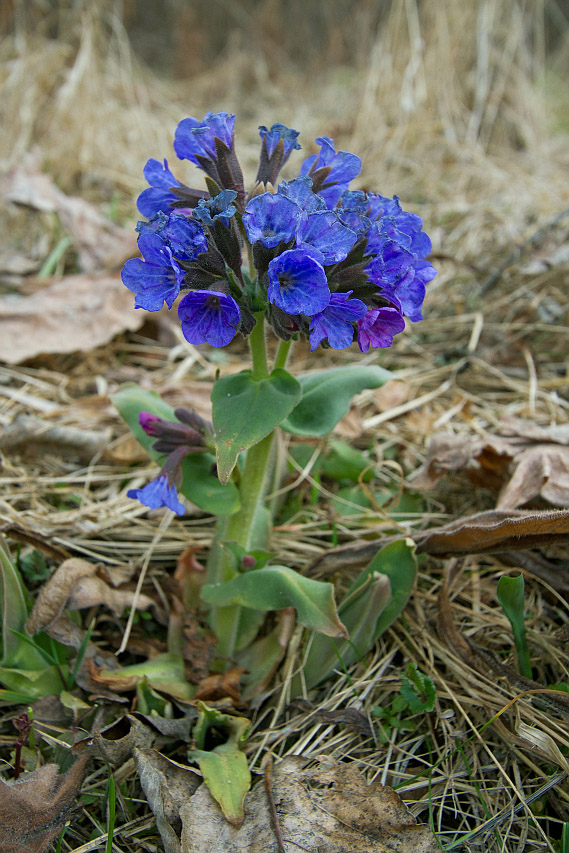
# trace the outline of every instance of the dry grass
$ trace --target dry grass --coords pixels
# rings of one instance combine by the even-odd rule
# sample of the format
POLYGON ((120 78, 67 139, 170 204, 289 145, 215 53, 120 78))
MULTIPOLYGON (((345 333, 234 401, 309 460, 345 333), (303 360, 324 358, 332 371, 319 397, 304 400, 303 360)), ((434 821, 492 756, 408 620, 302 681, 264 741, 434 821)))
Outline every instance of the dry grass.
MULTIPOLYGON (((0 156, 9 168, 34 146, 39 146, 47 169, 65 191, 84 195, 105 207, 118 193, 119 217, 132 220, 145 158, 169 156, 174 128, 181 117, 227 107, 239 114, 238 147, 251 178, 257 150, 256 125, 280 120, 300 129, 307 149, 313 136, 326 132, 365 161, 360 185, 401 196, 405 206, 421 213, 433 238, 440 272, 430 289, 424 320, 380 357, 407 387, 407 402, 393 412, 379 411, 374 394, 361 394, 356 404, 362 427, 356 443, 373 447, 378 461, 396 457, 384 470, 395 484, 421 466, 428 437, 438 428, 466 434, 492 432, 504 412, 546 424, 568 421, 568 265, 523 266, 549 254, 567 239, 567 219, 550 228, 534 246, 527 242, 536 229, 569 207, 569 160, 565 136, 556 137, 553 107, 563 101, 557 81, 567 65, 567 35, 550 47, 547 32, 562 13, 562 4, 506 2, 352 3, 353 35, 343 33, 351 4, 319 5, 318 35, 309 70, 300 68, 297 56, 311 31, 307 22, 295 47, 282 33, 297 4, 218 3, 230 19, 224 43, 209 41, 207 12, 197 3, 193 34, 197 57, 218 44, 215 61, 193 67, 191 77, 174 61, 169 71, 180 79, 160 79, 132 53, 118 3, 102 2, 18 9, 0 49, 0 156), (526 246, 484 297, 480 287, 511 250, 526 246), (248 36, 257 49, 252 56, 246 49, 248 36)), ((406 612, 367 659, 311 695, 313 710, 288 708, 290 678, 302 664, 302 646, 294 643, 271 693, 256 704, 249 753, 256 767, 267 749, 276 756, 329 754, 355 763, 366 775, 396 787, 417 817, 432 824, 443 848, 500 851, 554 851, 563 821, 569 821, 569 784, 563 775, 548 792, 547 783, 566 770, 567 721, 502 678, 484 677, 439 639, 437 620, 443 565, 431 559, 422 565, 418 587, 406 612), (354 708, 373 723, 372 707, 390 704, 410 659, 436 684, 437 700, 434 714, 410 719, 410 730, 392 729, 383 742, 375 724, 372 736, 318 718, 320 712, 354 708), (521 736, 520 723, 531 727, 542 752, 521 736)), ((106 396, 124 380, 139 381, 176 401, 221 370, 238 369, 245 349, 237 342, 221 354, 178 342, 174 349, 160 344, 151 325, 144 335, 124 337, 101 349, 0 370, 0 424, 9 424, 21 412, 59 423, 92 430, 111 429, 110 454, 84 461, 54 453, 4 456, 0 473, 0 519, 36 532, 51 543, 109 565, 150 560, 149 577, 159 583, 188 541, 208 547, 212 520, 192 515, 159 528, 160 518, 126 498, 127 489, 144 481, 151 468, 117 457, 125 433, 106 396)), ((275 545, 283 561, 303 570, 338 537, 345 541, 393 524, 376 510, 334 519, 326 489, 305 474, 311 493, 291 535, 291 523, 276 532, 275 545)), ((462 633, 505 660, 514 661, 509 627, 496 601, 496 582, 503 568, 495 559, 470 559, 452 592, 453 612, 462 633)), ((567 602, 537 580, 528 578, 529 641, 537 679, 545 685, 568 680, 567 602)), ((407 530, 493 507, 496 495, 490 489, 473 489, 457 476, 441 483, 407 530)), ((124 850, 160 850, 152 817, 136 801, 135 814, 120 810, 114 841, 124 850)), ((64 840, 61 850, 91 850, 87 840, 93 828, 86 814, 64 840)), ((141 800, 131 761, 115 772, 125 797, 141 800)), ((108 772, 102 766, 89 777, 87 790, 100 793, 108 772)), ((298 371, 317 364, 304 345, 294 355, 298 371)), ((327 352, 327 365, 349 362, 354 354, 327 352)), ((198 183, 200 176, 176 164, 177 174, 198 183)), ((190 7, 180 2, 171 6, 179 15, 190 7)))

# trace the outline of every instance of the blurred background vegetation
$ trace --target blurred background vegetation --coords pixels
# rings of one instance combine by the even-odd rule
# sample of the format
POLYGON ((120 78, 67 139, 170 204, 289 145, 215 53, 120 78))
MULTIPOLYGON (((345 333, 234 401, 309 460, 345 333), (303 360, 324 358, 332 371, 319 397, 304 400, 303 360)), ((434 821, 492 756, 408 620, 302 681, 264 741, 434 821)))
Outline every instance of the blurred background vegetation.
MULTIPOLYGON (((358 185, 401 196, 406 205, 419 210, 434 233, 435 245, 450 250, 459 239, 463 256, 473 259, 491 242, 495 247, 516 240, 530 224, 569 205, 568 109, 569 0, 252 0, 4 0, 0 7, 0 122, 0 156, 4 170, 16 165, 29 150, 39 149, 43 166, 65 191, 115 205, 123 219, 136 218, 132 201, 144 185, 142 169, 147 157, 168 157, 180 178, 203 185, 190 163, 177 164, 171 147, 174 129, 181 118, 221 109, 238 113, 237 147, 248 177, 253 178, 258 150, 257 125, 282 121, 300 130, 305 154, 310 153, 313 138, 323 133, 334 137, 338 146, 359 153, 365 166, 358 185)), ((287 169, 293 175, 301 160, 296 157, 287 169)))

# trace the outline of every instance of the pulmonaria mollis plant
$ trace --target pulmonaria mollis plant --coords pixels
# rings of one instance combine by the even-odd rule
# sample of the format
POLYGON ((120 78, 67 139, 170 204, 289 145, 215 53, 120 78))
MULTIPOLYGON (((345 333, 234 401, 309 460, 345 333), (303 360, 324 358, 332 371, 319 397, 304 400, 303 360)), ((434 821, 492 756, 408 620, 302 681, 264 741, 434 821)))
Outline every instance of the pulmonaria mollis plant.
MULTIPOLYGON (((173 146, 178 159, 190 161, 205 173, 205 189, 194 189, 179 181, 165 160, 149 159, 143 172, 150 186, 139 195, 138 209, 146 219, 138 223, 140 257, 126 262, 121 277, 134 296, 135 306, 150 311, 176 307, 184 337, 190 343, 223 347, 239 335, 249 339, 251 368, 215 381, 212 394, 213 424, 209 424, 187 409, 170 410, 157 396, 130 386, 115 395, 115 403, 133 431, 162 467, 155 481, 127 493, 151 508, 166 507, 181 515, 185 511, 178 492, 219 519, 208 563, 207 584, 201 589, 201 604, 209 606, 211 624, 217 634, 220 659, 240 663, 267 676, 283 646, 268 651, 267 636, 255 641, 267 611, 292 614, 300 623, 323 634, 355 641, 363 616, 354 613, 354 595, 339 616, 331 584, 306 579, 268 555, 274 501, 265 499, 280 486, 280 430, 304 436, 324 436, 347 411, 351 397, 364 388, 377 387, 389 377, 379 366, 369 364, 327 369, 296 379, 285 369, 292 340, 307 339, 311 350, 344 350, 355 344, 362 353, 389 346, 405 326, 405 318, 420 320, 426 286, 436 273, 427 258, 432 248, 418 215, 404 211, 397 199, 349 188, 362 169, 358 155, 336 150, 333 140, 323 135, 316 140, 319 151, 302 161, 296 178, 278 181, 282 167, 299 148, 298 132, 279 123, 260 128, 260 159, 254 186, 246 190, 235 148, 234 115, 222 112, 180 121, 173 146), (265 340, 270 330, 279 343, 270 366, 265 340)), ((366 599, 384 610, 390 596, 368 577, 366 599)))

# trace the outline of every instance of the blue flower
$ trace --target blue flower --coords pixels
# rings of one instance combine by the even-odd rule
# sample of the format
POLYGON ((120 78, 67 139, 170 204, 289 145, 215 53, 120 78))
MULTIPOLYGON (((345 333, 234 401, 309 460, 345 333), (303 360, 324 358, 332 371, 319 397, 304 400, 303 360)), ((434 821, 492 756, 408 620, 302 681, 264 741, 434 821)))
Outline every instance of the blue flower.
POLYGON ((299 247, 306 246, 313 247, 320 255, 319 259, 322 264, 333 264, 346 258, 357 238, 356 233, 349 228, 340 221, 335 211, 324 210, 313 213, 303 217, 299 222, 296 233, 296 240, 299 247))
POLYGON ((349 347, 353 341, 354 333, 353 322, 363 317, 367 311, 365 303, 359 299, 348 299, 352 291, 345 293, 335 293, 331 295, 330 303, 324 310, 313 317, 309 327, 310 331, 309 337, 311 351, 315 350, 320 343, 326 338, 333 349, 340 350, 349 347))
POLYGON ((230 295, 220 292, 209 290, 195 290, 188 293, 181 301, 178 307, 178 313, 182 323, 182 331, 188 343, 197 344, 208 343, 213 346, 218 347, 227 345, 235 335, 241 319, 239 306, 230 295))
POLYGON ((312 315, 324 310, 330 302, 330 293, 325 272, 320 262, 306 249, 291 249, 280 254, 269 263, 268 272, 269 283, 267 294, 269 301, 288 314, 312 315))
POLYGON ((157 509, 162 507, 166 507, 180 515, 184 515, 186 510, 183 504, 179 501, 175 485, 170 485, 166 475, 161 475, 149 483, 141 489, 131 489, 127 491, 127 497, 139 500, 143 504, 151 509, 157 509))
POLYGON ((368 310, 364 317, 357 321, 357 334, 358 344, 362 353, 367 353, 370 347, 377 348, 383 348, 391 346, 394 335, 404 330, 405 326, 404 318, 396 308, 386 307, 368 310))
POLYGON ((248 202, 243 215, 243 222, 250 244, 260 242, 266 247, 274 247, 282 242, 286 243, 293 241, 301 211, 297 204, 283 195, 266 192, 253 198, 248 202))
POLYGON ((325 135, 314 140, 321 146, 320 154, 308 157, 303 163, 300 170, 300 176, 310 176, 314 183, 314 190, 323 197, 328 208, 332 209, 336 204, 352 179, 361 173, 361 161, 359 157, 349 152, 342 151, 336 152, 333 140, 325 135))
POLYGON ((423 320, 421 308, 426 294, 426 284, 436 276, 437 272, 429 261, 417 261, 402 278, 397 281, 393 286, 382 288, 381 293, 396 305, 404 315, 413 321, 423 320))
POLYGON ((260 135, 266 150, 269 159, 271 158, 279 141, 283 142, 284 151, 282 159, 281 166, 285 163, 293 150, 302 148, 296 140, 299 135, 299 132, 281 123, 274 123, 269 130, 266 126, 259 126, 260 135))
POLYGON ((408 239, 408 247, 420 260, 424 259, 430 254, 432 247, 430 239, 426 233, 422 231, 423 221, 419 215, 402 210, 398 196, 394 196, 393 200, 374 193, 368 193, 367 198, 369 205, 368 215, 374 220, 383 219, 391 219, 398 232, 405 235, 408 239))
POLYGON ((173 256, 182 260, 195 260, 199 254, 207 251, 208 241, 201 223, 193 217, 178 213, 165 214, 160 212, 148 222, 139 222, 136 229, 142 234, 146 231, 156 232, 171 250, 173 256))
POLYGON ((140 213, 150 219, 160 211, 170 212, 172 203, 179 201, 179 197, 172 191, 172 187, 179 187, 183 186, 173 175, 168 166, 167 160, 164 159, 163 164, 158 160, 153 158, 148 160, 143 170, 144 176, 150 185, 150 187, 142 191, 137 200, 137 206, 140 213))
POLYGON ((311 178, 307 177, 299 177, 289 182, 283 181, 279 184, 277 192, 293 201, 306 213, 312 213, 326 208, 326 204, 323 198, 322 198, 313 191, 313 183, 311 178))
POLYGON ((220 221, 224 226, 229 227, 229 220, 236 213, 236 208, 233 202, 237 196, 237 192, 229 189, 225 189, 213 198, 200 200, 197 207, 194 211, 193 216, 205 224, 211 227, 216 221, 220 221))
POLYGON ((336 210, 338 216, 342 222, 354 231, 359 239, 363 238, 368 232, 372 223, 370 217, 366 215, 369 205, 367 201, 366 193, 360 190, 353 191, 347 190, 342 195, 340 201, 340 205, 336 210))
POLYGON ((210 160, 217 163, 218 156, 215 139, 219 139, 227 149, 232 149, 235 115, 224 112, 214 113, 208 112, 201 121, 193 117, 183 119, 179 124, 175 132, 174 149, 179 159, 188 159, 200 168, 204 169, 204 161, 210 160))
POLYGON ((165 302, 170 309, 177 297, 184 280, 185 274, 172 255, 172 251, 162 239, 160 235, 150 230, 145 230, 139 236, 138 245, 144 259, 136 258, 128 260, 124 265, 121 275, 122 280, 126 287, 135 294, 135 307, 153 311, 160 310, 165 302))

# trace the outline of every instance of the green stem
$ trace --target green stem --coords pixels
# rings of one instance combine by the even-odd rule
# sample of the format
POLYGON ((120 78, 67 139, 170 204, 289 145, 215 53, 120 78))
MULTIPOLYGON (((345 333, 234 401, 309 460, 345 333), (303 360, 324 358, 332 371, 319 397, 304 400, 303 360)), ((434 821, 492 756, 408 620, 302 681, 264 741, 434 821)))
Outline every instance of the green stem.
POLYGON ((285 368, 289 356, 292 343, 292 340, 286 341, 281 340, 279 344, 273 365, 274 369, 279 368, 285 368))
MULTIPOLYGON (((248 450, 245 463, 240 479, 241 505, 239 511, 228 518, 218 519, 215 538, 210 553, 207 572, 207 582, 213 584, 225 582, 236 575, 231 556, 223 546, 225 542, 235 542, 245 550, 268 547, 270 527, 264 502, 270 480, 268 475, 274 461, 272 450, 274 431, 248 450)), ((239 646, 241 627, 243 623, 243 608, 237 606, 211 607, 210 619, 218 641, 218 652, 221 657, 231 658, 239 646)), ((259 380, 268 376, 263 313, 255 314, 257 322, 249 338, 249 344, 251 353, 253 378, 259 380)))

